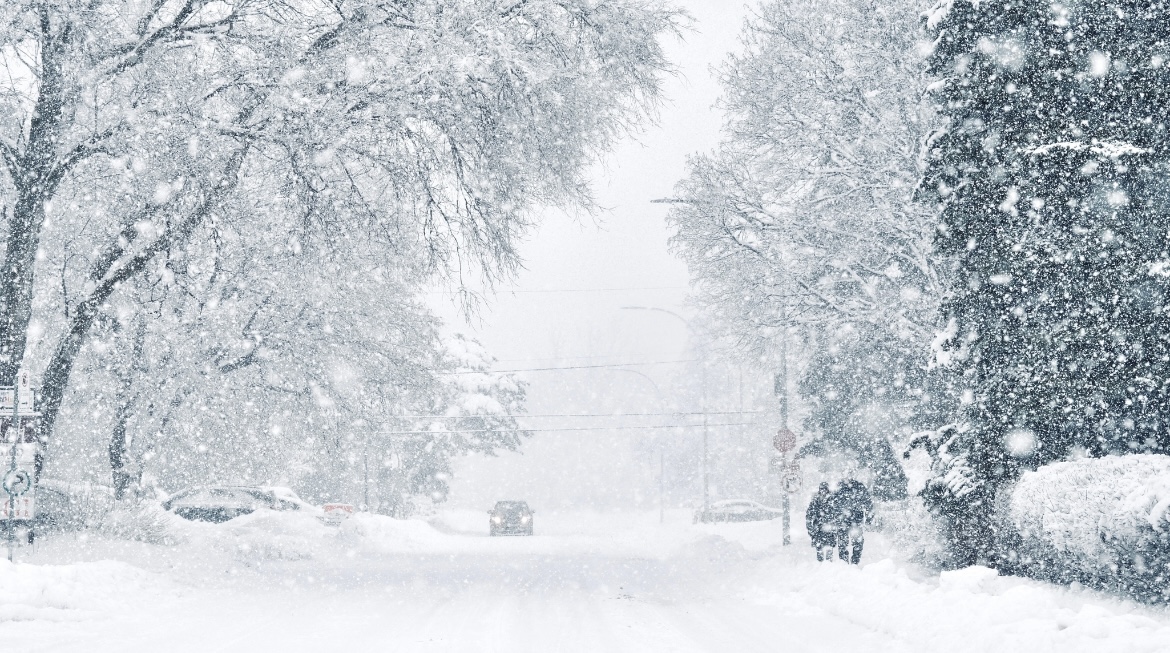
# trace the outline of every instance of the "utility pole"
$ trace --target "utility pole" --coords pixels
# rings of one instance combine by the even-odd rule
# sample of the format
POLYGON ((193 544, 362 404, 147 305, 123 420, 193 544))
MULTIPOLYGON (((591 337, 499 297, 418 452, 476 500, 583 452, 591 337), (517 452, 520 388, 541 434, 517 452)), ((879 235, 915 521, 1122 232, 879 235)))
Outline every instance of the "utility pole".
MULTIPOLYGON (((781 338, 780 349, 780 371, 777 377, 776 385, 779 394, 780 408, 781 429, 788 430, 788 411, 789 407, 788 396, 787 353, 787 333, 781 338)), ((782 543, 785 547, 791 544, 790 503, 790 495, 786 486, 786 479, 782 476, 782 543)), ((785 459, 787 465, 787 454, 781 454, 785 459)))
POLYGON ((705 514, 710 507, 709 488, 709 443, 707 381, 706 361, 704 356, 699 364, 702 371, 702 402, 703 424, 703 454, 702 458, 703 488, 703 510, 705 514))
POLYGON ((665 509, 664 505, 665 501, 664 484, 664 449, 660 447, 659 452, 659 497, 660 519, 660 524, 664 523, 664 515, 665 509))
MULTIPOLYGON (((700 361, 702 392, 703 438, 702 470, 703 482, 703 490, 702 503, 704 513, 708 510, 710 505, 709 482, 710 473, 709 464, 709 439, 707 369, 707 350, 703 339, 690 320, 671 310, 656 307, 638 306, 621 306, 622 310, 637 310, 658 312, 670 315, 682 322, 692 334, 703 345, 700 354, 700 361)), ((674 200, 655 200, 656 203, 670 203, 674 200)))

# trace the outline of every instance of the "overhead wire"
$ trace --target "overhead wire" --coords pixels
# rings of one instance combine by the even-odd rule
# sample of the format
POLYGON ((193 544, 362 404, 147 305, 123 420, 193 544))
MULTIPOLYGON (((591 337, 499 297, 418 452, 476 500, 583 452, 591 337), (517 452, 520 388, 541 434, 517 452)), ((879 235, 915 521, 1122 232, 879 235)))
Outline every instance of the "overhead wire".
MULTIPOLYGON (((754 422, 748 423, 692 424, 666 425, 626 426, 594 427, 566 427, 523 429, 507 429, 511 431, 557 432, 588 431, 633 430, 651 430, 716 427, 739 426, 750 426, 759 424, 754 422)), ((445 430, 441 431, 425 430, 387 430, 375 431, 376 435, 406 435, 410 434, 431 435, 456 434, 487 433, 496 429, 467 429, 465 430, 445 430)))
POLYGON ((452 375, 457 374, 476 374, 507 373, 566 370, 617 368, 639 366, 696 362, 700 359, 678 359, 680 360, 633 362, 604 364, 571 366, 492 370, 470 370, 442 372, 442 374, 452 375))
MULTIPOLYGON (((610 292, 644 291, 651 290, 687 290, 688 288, 681 286, 651 286, 649 287, 628 287, 606 288, 563 288, 541 289, 502 289, 491 291, 497 294, 508 294, 512 293, 523 294, 533 294, 537 293, 544 294, 569 293, 610 292)), ((463 292, 456 290, 431 290, 425 294, 437 294, 454 295, 463 292)))
MULTIPOLYGON (((518 414, 509 416, 519 419, 530 418, 589 417, 614 418, 656 416, 689 416, 758 414, 768 412, 760 410, 740 411, 690 411, 643 413, 572 413, 550 414, 518 414)), ((400 419, 468 419, 478 417, 498 417, 491 415, 395 415, 391 418, 400 419)))

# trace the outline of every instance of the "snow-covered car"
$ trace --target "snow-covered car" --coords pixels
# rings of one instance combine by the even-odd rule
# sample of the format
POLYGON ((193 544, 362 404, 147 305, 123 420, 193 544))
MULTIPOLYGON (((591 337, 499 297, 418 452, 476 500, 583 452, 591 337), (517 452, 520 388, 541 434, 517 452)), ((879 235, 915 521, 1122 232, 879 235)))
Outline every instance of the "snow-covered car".
POLYGON ((38 532, 81 530, 100 520, 101 516, 112 510, 115 504, 113 487, 89 483, 76 483, 47 478, 42 478, 34 489, 36 509, 35 527, 38 532))
POLYGON ((494 510, 488 511, 489 517, 489 531, 491 536, 506 535, 533 535, 533 512, 524 501, 500 501, 495 504, 494 510))
POLYGON ((187 489, 176 493, 161 504, 164 509, 188 520, 222 523, 239 516, 251 513, 261 509, 284 511, 301 510, 313 507, 300 499, 291 489, 283 488, 236 486, 224 486, 220 487, 204 487, 187 489))
POLYGON ((696 511, 693 519, 695 523, 734 522, 763 521, 774 519, 783 515, 781 511, 750 500, 726 500, 713 503, 705 510, 701 508, 696 511))

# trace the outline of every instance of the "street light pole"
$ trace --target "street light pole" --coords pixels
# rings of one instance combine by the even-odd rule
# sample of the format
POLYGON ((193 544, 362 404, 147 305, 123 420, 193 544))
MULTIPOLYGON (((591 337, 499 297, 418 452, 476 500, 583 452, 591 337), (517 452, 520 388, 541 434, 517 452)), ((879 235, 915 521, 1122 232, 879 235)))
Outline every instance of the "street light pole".
MULTIPOLYGON (((609 371, 626 372, 634 374, 649 382, 655 393, 659 406, 660 412, 664 414, 667 413, 666 403, 663 395, 657 383, 649 376, 639 371, 626 368, 614 368, 609 371)), ((664 523, 665 519, 664 463, 664 447, 660 441, 659 446, 659 501, 660 523, 664 523)))
MULTIPOLYGON (((703 511, 707 510, 710 504, 709 481, 709 434, 707 384, 706 355, 700 356, 702 402, 703 428, 702 478, 703 486, 703 511)), ((637 306, 622 306, 622 310, 640 310, 664 313, 681 321, 695 337, 699 335, 690 320, 673 311, 657 307, 637 306)))

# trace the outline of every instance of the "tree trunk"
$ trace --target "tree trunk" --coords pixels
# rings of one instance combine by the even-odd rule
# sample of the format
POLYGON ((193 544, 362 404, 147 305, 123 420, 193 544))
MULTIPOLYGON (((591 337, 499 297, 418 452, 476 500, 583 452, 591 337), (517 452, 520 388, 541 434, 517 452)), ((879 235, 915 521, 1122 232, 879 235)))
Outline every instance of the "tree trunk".
POLYGON ((100 265, 93 270, 90 276, 96 285, 89 296, 77 304, 66 332, 62 337, 45 371, 40 391, 42 416, 40 424, 42 441, 48 442, 53 433, 75 361, 102 307, 114 292, 145 269, 162 252, 186 242, 192 233, 236 186, 239 173, 251 146, 246 142, 227 162, 223 176, 216 186, 207 190, 203 198, 192 208, 186 218, 174 225, 156 240, 127 256, 125 251, 134 243, 130 238, 134 232, 133 221, 128 224, 119 240, 115 240, 98 259, 100 265))
POLYGON ((131 441, 127 436, 127 424, 133 413, 136 397, 133 393, 135 379, 144 369, 143 363, 145 338, 145 319, 139 314, 135 320, 136 324, 128 359, 123 361, 119 368, 119 384, 115 422, 111 435, 108 452, 111 470, 111 479, 116 501, 125 498, 126 491, 140 482, 141 466, 138 460, 134 460, 130 452, 131 441))
POLYGON ((28 325, 31 317, 36 249, 39 245, 39 231, 44 219, 44 204, 40 195, 22 192, 16 205, 11 219, 4 262, 4 274, 0 275, 0 314, 4 315, 0 323, 0 386, 13 386, 26 349, 28 325))
POLYGON ((40 244, 40 234, 45 218, 45 203, 56 191, 67 163, 59 160, 57 147, 62 141, 62 116, 65 102, 62 61, 72 31, 68 22, 53 34, 47 8, 42 8, 40 18, 40 62, 38 95, 30 123, 27 145, 21 153, 5 147, 3 153, 17 196, 10 223, 3 272, 0 276, 0 338, 0 385, 13 386, 25 353, 33 294, 36 253, 40 244))

